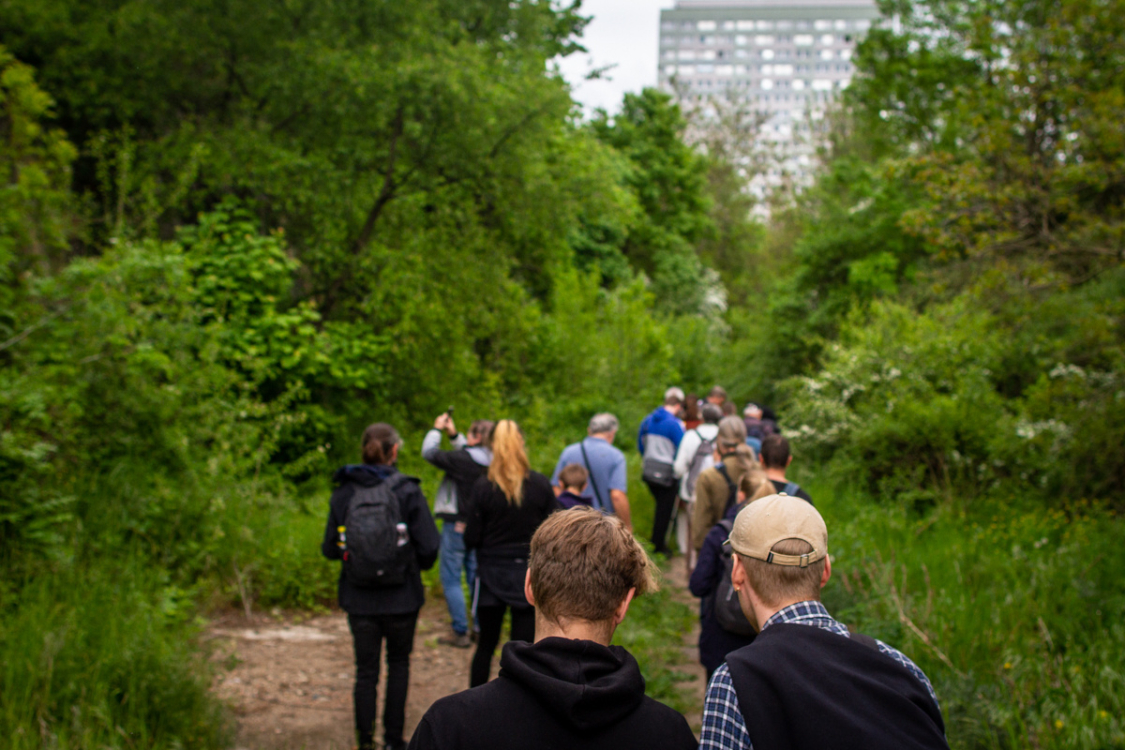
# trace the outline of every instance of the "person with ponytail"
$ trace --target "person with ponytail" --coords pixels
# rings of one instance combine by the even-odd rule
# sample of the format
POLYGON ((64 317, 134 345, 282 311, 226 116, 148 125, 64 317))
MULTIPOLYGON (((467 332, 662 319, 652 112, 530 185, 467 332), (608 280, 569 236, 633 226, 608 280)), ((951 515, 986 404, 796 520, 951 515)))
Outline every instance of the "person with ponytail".
POLYGON ((474 620, 480 625, 478 645, 471 665, 470 688, 488 683, 493 653, 498 646, 505 612, 511 610, 511 640, 533 641, 535 632, 535 609, 526 599, 524 585, 532 536, 541 523, 553 512, 560 508, 548 478, 530 469, 522 434, 517 424, 511 420, 500 420, 491 433, 492 460, 486 476, 480 477, 474 485, 470 498, 464 535, 465 547, 476 550, 478 567, 473 599, 474 620))
POLYGON ((346 465, 337 471, 322 548, 325 558, 344 561, 338 585, 338 604, 346 612, 353 639, 357 669, 354 691, 354 710, 360 750, 375 750, 374 733, 382 641, 386 640, 387 664, 387 688, 383 719, 385 749, 405 748, 404 729, 411 654, 417 618, 425 598, 420 570, 433 568, 441 540, 417 478, 401 474, 395 466, 402 441, 394 428, 386 423, 375 423, 366 428, 362 440, 362 464, 346 465), (364 555, 392 555, 395 579, 373 581, 370 567, 363 566, 364 555))

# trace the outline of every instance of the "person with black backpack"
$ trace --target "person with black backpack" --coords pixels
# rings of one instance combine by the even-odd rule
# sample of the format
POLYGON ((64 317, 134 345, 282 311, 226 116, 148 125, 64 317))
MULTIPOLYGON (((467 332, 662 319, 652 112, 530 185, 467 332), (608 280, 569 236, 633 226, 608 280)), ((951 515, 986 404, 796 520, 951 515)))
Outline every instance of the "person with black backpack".
POLYGON ((708 682, 716 669, 725 661, 727 654, 753 642, 755 632, 741 610, 738 597, 731 584, 732 552, 726 542, 733 527, 734 518, 745 505, 760 496, 772 493, 773 489, 764 483, 756 483, 752 475, 744 474, 737 489, 736 502, 727 511, 723 519, 709 530, 699 554, 697 565, 693 570, 689 582, 690 593, 701 599, 700 612, 701 627, 698 644, 700 662, 706 670, 708 682))
POLYGON ((385 638, 387 655, 387 690, 383 718, 385 749, 406 747, 403 736, 411 654, 418 614, 425 600, 420 571, 434 566, 441 540, 417 478, 401 474, 395 466, 402 440, 395 429, 386 423, 375 423, 366 428, 362 441, 362 464, 342 466, 332 477, 337 486, 332 495, 322 550, 325 557, 343 562, 338 585, 338 604, 347 613, 355 650, 356 678, 353 697, 360 750, 373 750, 381 650, 385 638))

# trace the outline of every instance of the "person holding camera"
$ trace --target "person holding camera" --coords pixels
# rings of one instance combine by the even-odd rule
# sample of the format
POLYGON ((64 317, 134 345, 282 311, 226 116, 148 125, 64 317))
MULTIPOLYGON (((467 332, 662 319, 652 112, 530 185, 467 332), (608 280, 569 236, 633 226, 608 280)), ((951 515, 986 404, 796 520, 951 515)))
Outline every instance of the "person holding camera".
POLYGON ((435 497, 434 513, 442 522, 439 573, 451 621, 452 634, 437 638, 439 643, 460 648, 470 648, 471 640, 465 596, 462 587, 462 572, 471 589, 475 581, 476 565, 475 552, 466 549, 463 536, 465 528, 465 510, 475 481, 486 473, 492 460, 489 438, 494 423, 488 420, 477 420, 472 423, 467 435, 460 434, 454 424, 451 408, 438 417, 423 440, 422 455, 425 460, 445 472, 435 497), (441 450, 442 434, 449 437, 453 449, 441 450))

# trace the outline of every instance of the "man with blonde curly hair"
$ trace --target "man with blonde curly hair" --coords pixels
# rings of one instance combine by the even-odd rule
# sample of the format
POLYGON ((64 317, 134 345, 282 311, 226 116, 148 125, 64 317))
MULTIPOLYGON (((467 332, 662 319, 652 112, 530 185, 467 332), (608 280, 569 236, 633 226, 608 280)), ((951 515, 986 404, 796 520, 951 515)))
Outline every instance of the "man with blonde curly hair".
POLYGON ((492 682, 439 700, 426 712, 409 746, 414 750, 488 747, 492 750, 522 750, 529 747, 576 747, 611 750, 664 748, 692 750, 698 745, 683 716, 644 695, 645 683, 635 659, 621 647, 608 645, 617 626, 623 621, 633 598, 657 590, 653 565, 621 520, 589 508, 578 507, 550 515, 533 536, 524 595, 536 609, 535 643, 509 641, 503 648, 499 677, 492 682))

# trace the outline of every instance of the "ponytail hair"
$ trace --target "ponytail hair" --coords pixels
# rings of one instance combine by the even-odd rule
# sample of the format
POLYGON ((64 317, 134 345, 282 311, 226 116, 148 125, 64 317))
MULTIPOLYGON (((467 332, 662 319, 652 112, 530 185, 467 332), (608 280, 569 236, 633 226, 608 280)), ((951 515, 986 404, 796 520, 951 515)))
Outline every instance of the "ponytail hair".
POLYGON ((716 444, 719 450, 720 456, 735 452, 749 453, 753 455, 746 443, 747 434, 745 425, 742 419, 734 416, 727 416, 720 420, 716 444), (740 447, 746 450, 740 451, 740 447))
POLYGON ((362 455, 363 463, 370 465, 390 464, 395 446, 401 443, 401 439, 395 428, 385 423, 375 423, 366 428, 363 434, 362 443, 362 455))
POLYGON ((505 419, 497 422, 493 428, 490 441, 493 455, 488 472, 489 481, 496 485, 504 494, 510 504, 517 506, 521 505, 523 484, 530 471, 530 465, 525 450, 523 437, 518 426, 514 421, 505 419))

